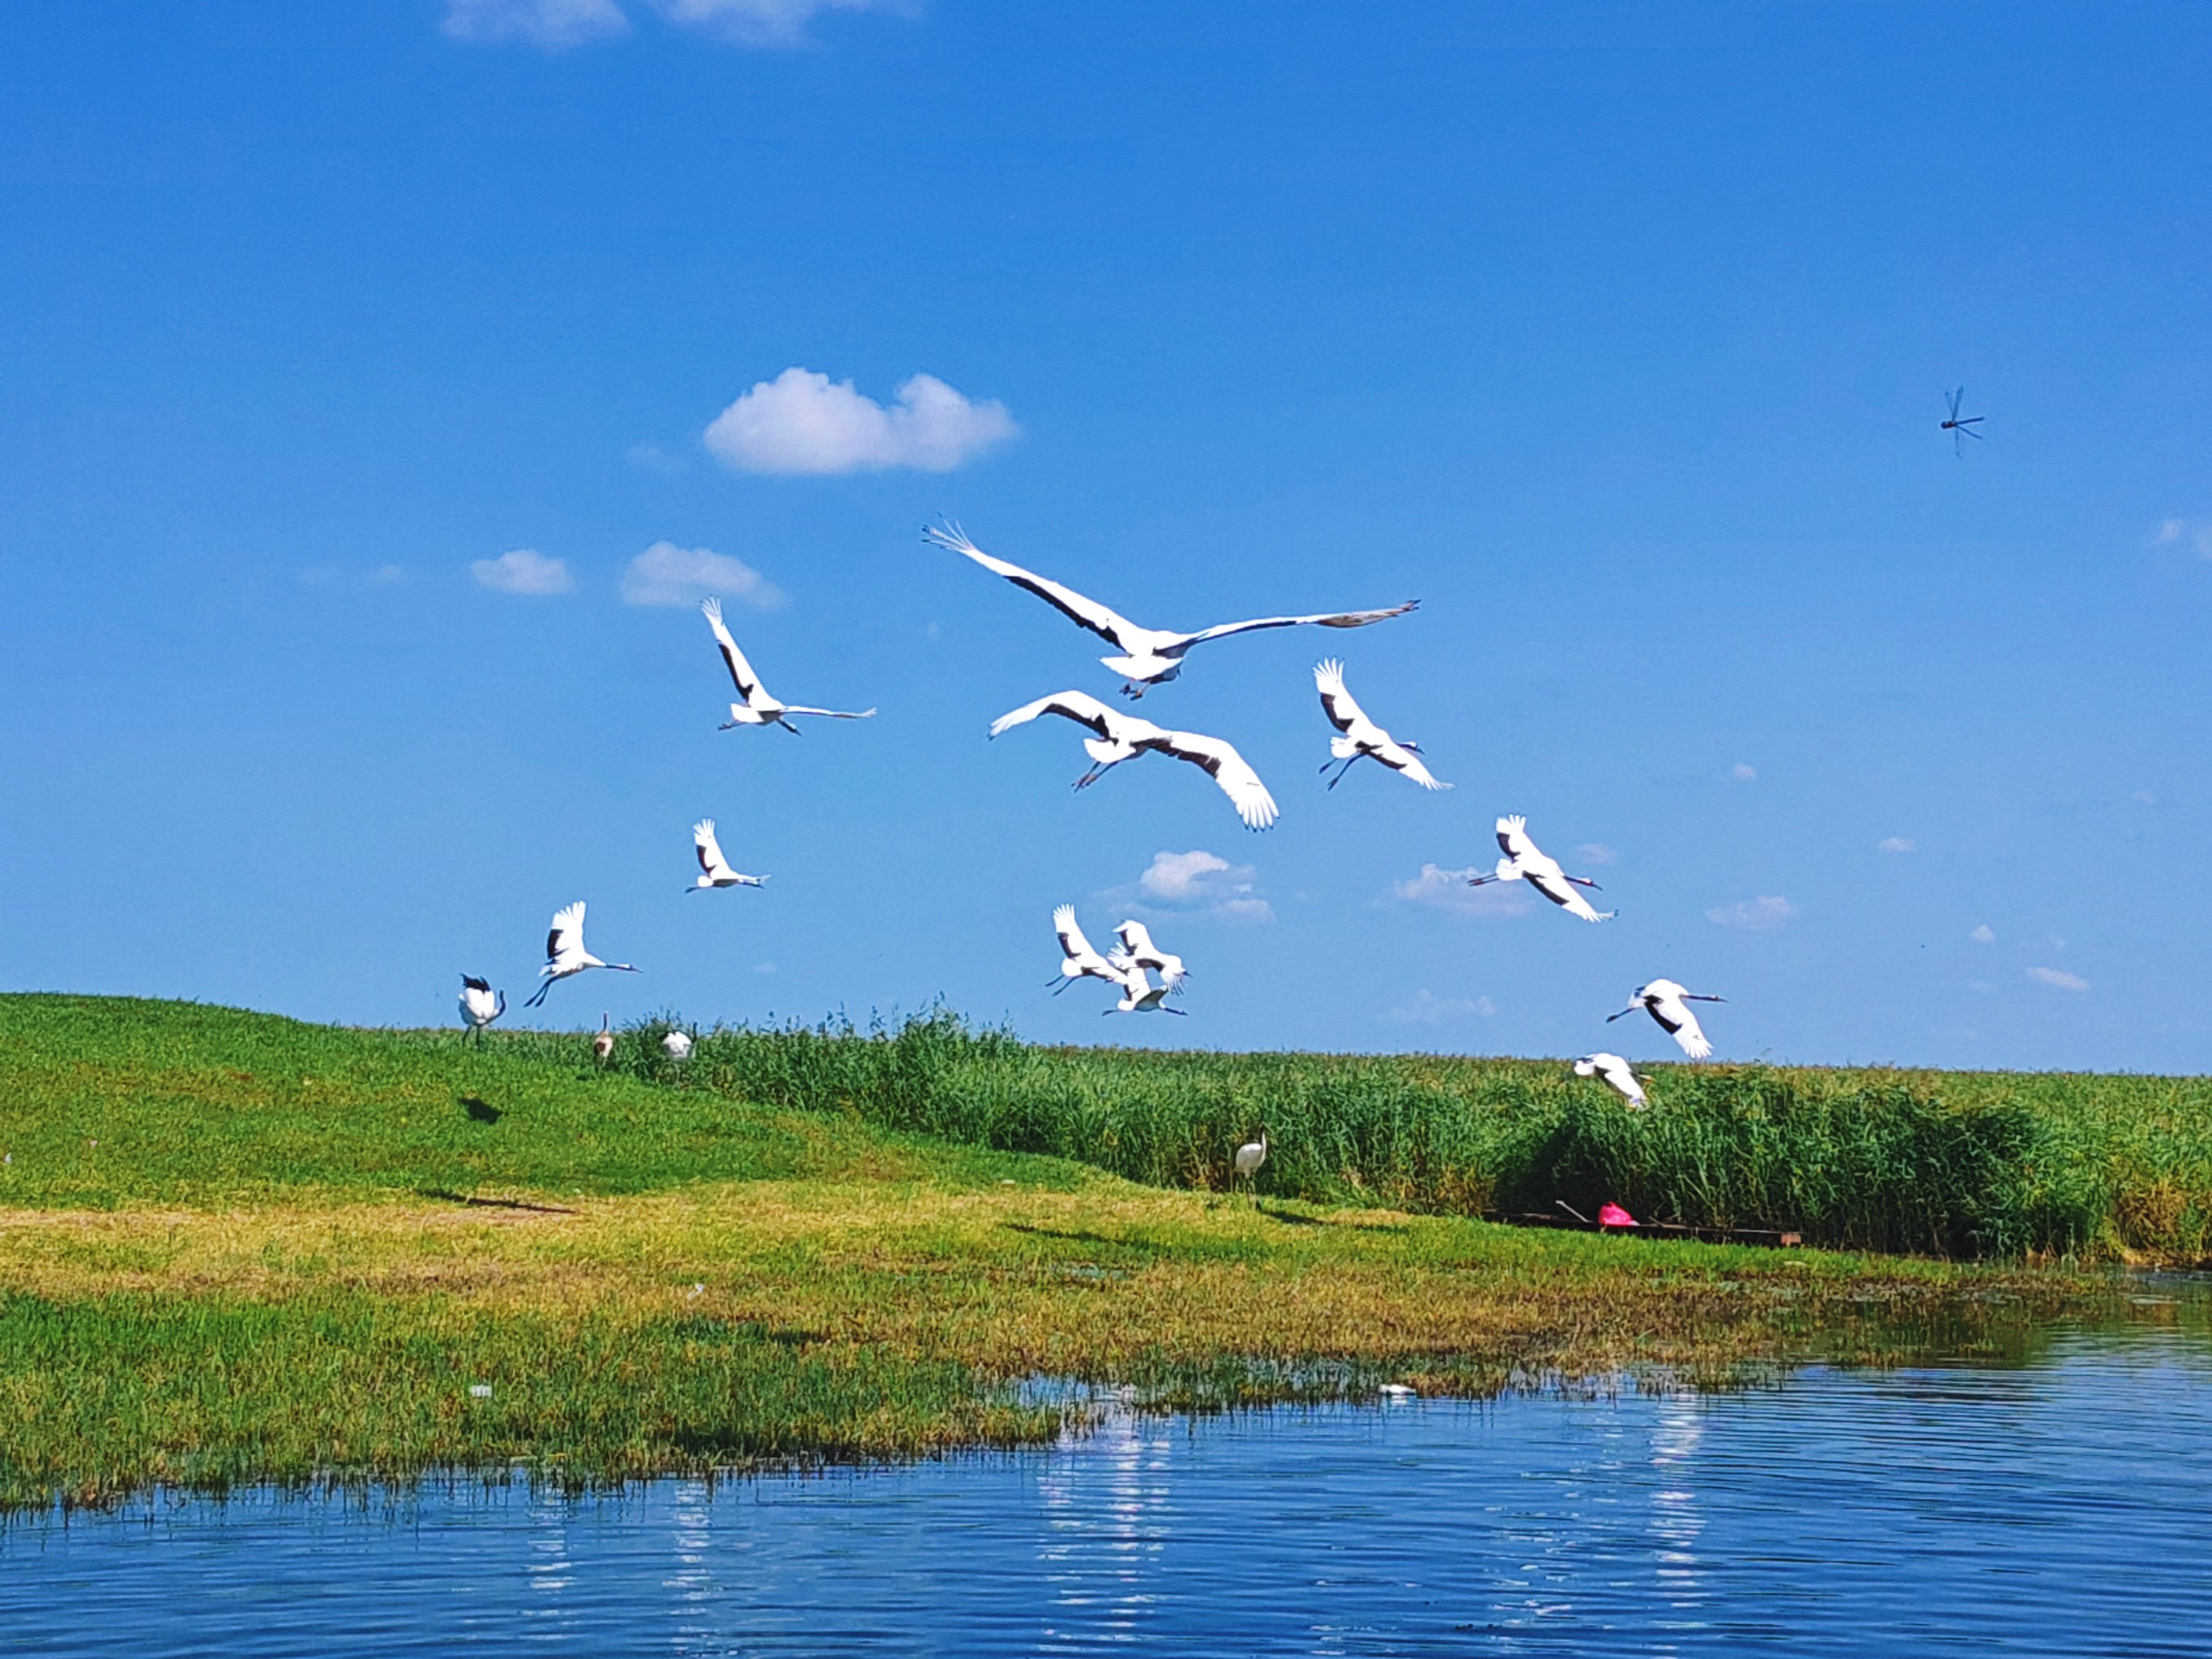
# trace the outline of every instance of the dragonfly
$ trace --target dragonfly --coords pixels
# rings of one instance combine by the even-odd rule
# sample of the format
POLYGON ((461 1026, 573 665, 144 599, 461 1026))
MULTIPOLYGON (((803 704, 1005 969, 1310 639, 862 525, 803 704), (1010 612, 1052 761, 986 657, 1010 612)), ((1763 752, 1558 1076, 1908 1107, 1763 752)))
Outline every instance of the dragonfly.
POLYGON ((1948 418, 1941 423, 1941 429, 1952 433, 1954 443, 1954 454, 1963 455, 1962 437, 1971 435, 1979 440, 1984 436, 1973 428, 1984 418, 1978 416, 1962 418, 1960 413, 1965 388, 1961 386, 1948 395, 1948 418))

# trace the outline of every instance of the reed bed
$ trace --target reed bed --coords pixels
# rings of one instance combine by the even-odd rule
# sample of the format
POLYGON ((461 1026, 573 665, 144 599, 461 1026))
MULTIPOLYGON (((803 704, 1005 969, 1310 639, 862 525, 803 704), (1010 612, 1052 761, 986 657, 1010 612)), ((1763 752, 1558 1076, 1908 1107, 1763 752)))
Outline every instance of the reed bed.
POLYGON ((939 1009, 903 1021, 706 1030, 685 1065, 670 1063, 657 1043, 673 1019, 645 1021, 619 1050, 618 1064, 641 1079, 1003 1149, 1077 1158, 1146 1184, 1226 1188, 1231 1149, 1265 1130, 1271 1146, 1260 1189, 1324 1203, 1363 1202, 1464 1214, 1552 1212, 1561 1200, 1588 1214, 1610 1199, 1646 1220, 1794 1230, 1822 1246, 1954 1256, 2198 1263, 2212 1256, 2212 1084, 2201 1078, 1662 1065, 1649 1067, 1652 1108, 1638 1112, 1558 1062, 1446 1057, 1149 1052, 1035 1047, 939 1009))

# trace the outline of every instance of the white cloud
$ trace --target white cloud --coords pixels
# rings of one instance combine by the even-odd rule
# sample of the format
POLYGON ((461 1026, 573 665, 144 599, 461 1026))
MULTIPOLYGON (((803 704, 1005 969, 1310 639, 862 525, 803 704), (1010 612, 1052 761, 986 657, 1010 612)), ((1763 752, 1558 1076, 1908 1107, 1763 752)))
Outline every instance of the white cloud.
POLYGON ((1487 866, 1449 868, 1425 862, 1417 877, 1393 883, 1390 896, 1401 902, 1420 904, 1467 916, 1508 916, 1526 914, 1534 907, 1522 882, 1495 882, 1478 887, 1468 884, 1470 877, 1489 873, 1487 866))
POLYGON ((520 40, 550 51, 579 45, 592 40, 628 32, 629 19, 613 0, 447 0, 447 12, 441 27, 448 36, 460 40, 496 42, 520 40))
POLYGON ((1493 1016, 1497 1011, 1494 1003, 1485 994, 1473 998, 1438 997, 1425 987, 1406 1003, 1386 1011, 1382 1018, 1399 1024, 1434 1024, 1493 1016))
POLYGON ((1995 932, 1986 924, 1977 925, 1968 936, 1972 941, 1984 945, 1993 944, 1996 938, 1995 932))
POLYGON ((1609 866, 1618 862, 1618 854, 1614 850, 1601 843, 1585 843, 1577 847, 1576 850, 1589 864, 1596 866, 1609 866))
POLYGON ((1273 921, 1273 906, 1259 890, 1253 866, 1231 865, 1228 860, 1202 848, 1179 853, 1164 850, 1158 853, 1133 885, 1111 889, 1097 896, 1103 902, 1136 908, 1231 922, 1256 924, 1273 921))
POLYGON ((793 366, 772 381, 758 382, 720 413, 704 432, 708 450, 732 470, 771 474, 830 475, 901 467, 934 472, 950 471, 1018 432, 1003 403, 973 401, 928 374, 914 375, 897 388, 895 404, 888 408, 858 392, 851 380, 832 383, 827 375, 793 366))
POLYGON ((1735 781, 1747 782, 1755 781, 1758 776, 1757 769, 1747 763, 1737 763, 1730 769, 1729 776, 1735 781))
POLYGON ((2160 545, 2183 544, 2200 557, 2212 561, 2212 521, 2188 520, 2176 517, 2164 520, 2155 538, 2160 545))
POLYGON ((1877 843, 1877 850, 1884 854, 1913 854, 1918 851, 1917 842, 1910 838, 1900 836, 1889 836, 1877 843))
POLYGON ((569 592, 576 584, 563 561, 526 548, 506 552, 496 558, 473 561, 471 568, 477 583, 495 591, 514 595, 544 596, 569 592))
POLYGON ((625 568, 619 589, 625 604, 643 606, 690 606, 711 595, 730 598, 763 610, 782 604, 783 592, 741 560, 702 548, 684 550, 663 539, 635 557, 625 568))
POLYGON ((2026 969, 2027 977, 2039 983, 2071 991, 2085 991, 2090 988, 2089 981, 2081 976, 2062 970, 2046 967, 2036 966, 2026 969))
POLYGON ((1717 924, 1750 931, 1766 931, 1780 926, 1797 914, 1795 907, 1781 896, 1761 896, 1753 899, 1711 908, 1706 912, 1709 920, 1717 924))
POLYGON ((878 0, 654 0, 660 9, 678 24, 708 28, 730 40, 750 45, 790 45, 804 40, 805 22, 817 12, 839 10, 905 9, 902 6, 878 0))

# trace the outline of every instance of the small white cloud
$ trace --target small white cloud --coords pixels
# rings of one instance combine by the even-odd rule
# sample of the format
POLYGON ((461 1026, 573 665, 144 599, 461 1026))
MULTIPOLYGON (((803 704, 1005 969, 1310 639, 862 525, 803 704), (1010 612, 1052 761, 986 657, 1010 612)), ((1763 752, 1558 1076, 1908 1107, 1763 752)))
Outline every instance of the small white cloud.
POLYGON ((1968 935, 1969 939, 1975 942, 1984 945, 1993 944, 1997 937, 1995 933, 1986 923, 1977 926, 1968 935))
POLYGON ((2139 789, 2132 793, 2130 799, 2136 803, 2144 805, 2158 805, 2159 798, 2155 793, 2148 789, 2139 789))
POLYGON ((659 8, 677 23, 706 28, 738 43, 763 46, 790 45, 804 41, 805 23, 817 12, 904 9, 881 0, 654 0, 659 8))
POLYGON ((1729 776, 1735 781, 1745 782, 1755 781, 1759 775, 1756 768, 1747 763, 1737 763, 1730 769, 1729 776))
POLYGON ((549 50, 557 50, 629 31, 629 19, 613 0, 447 0, 447 11, 441 27, 449 37, 465 41, 500 42, 519 40, 549 50))
POLYGON ((1486 867, 1449 868, 1425 862, 1418 876, 1393 883, 1390 896, 1401 902, 1419 904, 1467 916, 1511 916, 1528 913, 1534 907, 1523 882, 1494 882, 1478 887, 1470 884, 1470 877, 1489 873, 1486 867))
POLYGON ((2026 969, 2027 977, 2039 983, 2071 991, 2081 992, 2090 988, 2089 981, 2081 976, 2062 970, 2046 967, 2036 966, 2026 969))
POLYGON ((711 453, 733 470, 769 474, 826 475, 902 467, 933 472, 948 471, 1016 434, 1018 428, 1005 405, 996 401, 974 402, 928 374, 914 375, 897 388, 895 404, 888 408, 858 392, 851 380, 832 383, 827 375, 793 366, 772 381, 759 382, 723 410, 706 429, 703 441, 711 453))
POLYGON ((1618 861, 1618 854, 1609 847, 1598 843, 1585 843, 1577 847, 1576 850, 1589 863, 1595 866, 1611 866, 1618 861))
POLYGON ((570 592, 576 584, 563 561, 526 548, 507 551, 495 558, 474 561, 470 568, 477 583, 495 591, 514 595, 545 596, 570 592))
POLYGON ((2212 520, 2191 520, 2181 518, 2168 518, 2161 523, 2155 539, 2161 545, 2183 544, 2200 557, 2212 561, 2212 520))
POLYGON ((641 606, 690 606, 712 595, 731 598, 763 610, 782 604, 783 592, 741 560, 702 548, 683 549, 664 539, 635 557, 625 568, 619 588, 624 603, 641 606))
POLYGON ((1103 902, 1234 923, 1258 924, 1274 921, 1272 905, 1259 890, 1253 866, 1231 865, 1228 860, 1201 848, 1180 853, 1163 850, 1157 854, 1133 886, 1109 890, 1097 896, 1103 902))
POLYGON ((1755 898, 1711 908, 1706 912, 1709 920, 1717 924, 1749 931, 1765 931, 1778 927, 1796 915, 1796 908, 1781 896, 1761 896, 1755 898))
POLYGON ((1900 836, 1888 836, 1877 843, 1877 850, 1884 854, 1914 854, 1918 851, 1917 842, 1910 838, 1900 836))
POLYGON ((1387 1010, 1382 1017, 1386 1021, 1401 1024, 1436 1024, 1492 1016, 1497 1012, 1493 1001, 1485 994, 1471 998, 1440 997, 1424 988, 1405 1004, 1387 1010))

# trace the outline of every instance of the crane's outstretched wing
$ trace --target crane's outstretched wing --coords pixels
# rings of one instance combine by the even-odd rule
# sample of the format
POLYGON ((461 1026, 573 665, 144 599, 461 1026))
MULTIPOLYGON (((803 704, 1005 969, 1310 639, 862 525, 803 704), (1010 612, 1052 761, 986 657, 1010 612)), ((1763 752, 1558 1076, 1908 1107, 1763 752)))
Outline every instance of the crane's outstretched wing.
POLYGON ((1028 723, 1046 714, 1058 714, 1091 729, 1101 738, 1111 738, 1114 726, 1148 725, 1129 720, 1087 694, 1072 690, 1044 696, 998 718, 991 725, 989 735, 994 738, 1015 726, 1028 723))
POLYGON ((1443 791, 1454 787, 1451 784, 1437 780, 1431 775, 1420 757, 1403 745, 1393 741, 1376 756, 1382 763, 1431 791, 1443 791))
POLYGON ((1498 818, 1496 822, 1496 837, 1502 851, 1509 857, 1517 860, 1532 856, 1540 856, 1539 850, 1527 834, 1525 817, 1518 814, 1498 818))
POLYGON ((1117 926, 1116 932, 1126 950, 1133 955, 1149 955, 1154 952, 1155 947, 1145 923, 1133 919, 1126 919, 1117 926))
POLYGON ((1348 732, 1355 723, 1364 719, 1364 712, 1346 688, 1343 680, 1343 665, 1340 659, 1329 659, 1316 665, 1314 673, 1322 707, 1332 725, 1340 732, 1348 732))
POLYGON ((1417 609, 1420 602, 1417 599, 1390 608, 1352 612, 1276 617, 1216 625, 1188 636, 1188 646, 1243 632, 1297 625, 1317 625, 1340 629, 1361 627, 1405 614, 1417 609))
POLYGON ((702 601, 701 610, 708 621, 727 668, 741 699, 750 703, 760 688, 760 681, 725 625, 719 599, 709 598, 702 601))
POLYGON ((1053 922, 1065 957, 1080 962, 1103 962, 1079 927, 1073 904, 1062 904, 1053 912, 1053 922))
POLYGON ((955 524, 924 530, 925 538, 933 544, 963 554, 986 568, 1047 602, 1079 625, 1119 646, 1123 634, 1140 634, 1146 631, 1105 605, 1047 578, 981 551, 955 524))
POLYGON ((1229 742, 1206 735, 1176 731, 1164 731, 1154 741, 1154 746, 1179 759, 1198 764, 1206 770, 1228 796, 1243 822, 1252 830, 1264 830, 1276 821, 1279 809, 1255 770, 1229 742))
POLYGON ((878 709, 872 707, 864 711, 840 711, 820 708, 793 705, 784 705, 782 714, 853 720, 870 718, 877 714, 878 709))
POLYGON ((718 843, 714 819, 702 819, 693 826, 696 854, 702 872, 711 878, 729 872, 730 868, 718 843))
POLYGON ((582 930, 586 910, 586 902, 578 901, 556 912, 549 932, 546 953, 549 963, 582 947, 582 930))
POLYGON ((1694 1017, 1685 1011, 1685 1019, 1673 1031, 1675 1039, 1688 1057, 1694 1060, 1708 1058, 1712 1052, 1712 1045, 1704 1034, 1694 1017))

